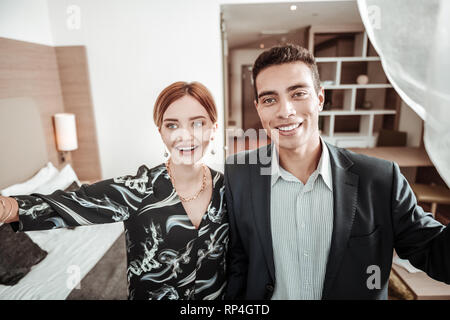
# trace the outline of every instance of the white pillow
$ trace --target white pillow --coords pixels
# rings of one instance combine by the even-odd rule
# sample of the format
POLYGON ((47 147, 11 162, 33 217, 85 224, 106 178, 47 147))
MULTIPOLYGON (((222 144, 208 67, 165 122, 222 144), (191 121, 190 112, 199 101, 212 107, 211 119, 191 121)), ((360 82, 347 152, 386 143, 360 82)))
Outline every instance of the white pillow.
POLYGON ((21 183, 10 186, 2 190, 1 193, 2 196, 21 195, 28 195, 32 193, 35 189, 49 181, 57 175, 58 171, 51 162, 48 162, 46 166, 40 169, 37 174, 36 174, 30 179, 21 183))
POLYGON ((49 181, 42 185, 37 188, 38 189, 33 190, 33 193, 39 193, 45 195, 50 194, 57 190, 64 190, 70 186, 75 181, 80 187, 80 181, 79 183, 78 178, 71 165, 67 164, 58 174, 49 181))

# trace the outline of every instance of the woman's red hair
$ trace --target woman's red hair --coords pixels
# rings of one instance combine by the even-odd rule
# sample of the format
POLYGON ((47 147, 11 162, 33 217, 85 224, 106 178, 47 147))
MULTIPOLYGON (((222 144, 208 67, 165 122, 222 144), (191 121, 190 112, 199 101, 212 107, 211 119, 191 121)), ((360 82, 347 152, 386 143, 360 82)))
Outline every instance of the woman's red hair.
POLYGON ((208 89, 205 86, 198 82, 193 82, 189 83, 180 81, 172 84, 165 88, 159 95, 155 103, 153 114, 154 121, 158 128, 162 126, 163 116, 168 107, 175 101, 187 95, 188 95, 196 99, 206 110, 213 124, 217 121, 217 110, 212 96, 208 89))

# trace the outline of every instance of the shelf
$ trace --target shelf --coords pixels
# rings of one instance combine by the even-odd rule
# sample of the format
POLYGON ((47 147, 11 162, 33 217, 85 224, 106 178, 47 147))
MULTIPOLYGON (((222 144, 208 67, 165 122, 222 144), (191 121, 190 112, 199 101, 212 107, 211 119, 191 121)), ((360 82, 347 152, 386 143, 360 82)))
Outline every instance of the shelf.
POLYGON ((340 133, 336 133, 332 136, 335 138, 367 138, 372 137, 374 136, 366 135, 362 135, 358 133, 346 132, 342 132, 340 133))
POLYGON ((357 84, 357 79, 359 75, 364 75, 368 76, 368 82, 371 84, 388 84, 388 80, 385 74, 381 64, 381 60, 377 60, 373 61, 369 60, 367 61, 349 61, 341 63, 340 78, 340 84, 357 84))
POLYGON ((353 111, 339 110, 334 110, 320 111, 319 116, 341 115, 372 115, 370 114, 377 115, 394 115, 396 114, 396 110, 378 110, 372 109, 374 110, 357 110, 353 111))
POLYGON ((340 80, 336 77, 338 68, 340 67, 336 62, 330 61, 331 62, 325 61, 327 62, 317 62, 317 66, 321 81, 330 81, 334 84, 335 83, 340 80))
POLYGON ((339 133, 332 136, 326 135, 321 134, 321 137, 327 142, 336 146, 346 148, 371 148, 375 147, 377 138, 376 136, 364 136, 359 134, 353 133, 339 133))
POLYGON ((375 147, 379 131, 383 129, 395 129, 398 125, 400 98, 389 82, 382 66, 381 59, 373 48, 363 27, 348 26, 322 28, 312 27, 310 31, 309 49, 314 53, 320 76, 325 93, 324 110, 319 113, 319 128, 324 139, 337 146, 348 148, 352 147, 369 148, 375 147), (369 84, 358 84, 357 80, 360 75, 367 75, 369 84))
POLYGON ((354 97, 356 97, 355 92, 354 94, 354 89, 325 89, 325 94, 324 111, 350 111, 355 108, 351 107, 354 106, 354 97))
POLYGON ((368 84, 364 85, 354 84, 350 84, 330 85, 324 85, 324 89, 350 89, 354 88, 359 89, 367 89, 386 88, 392 88, 392 85, 388 83, 384 84, 384 83, 380 84, 368 84))
POLYGON ((380 57, 318 57, 320 58, 316 58, 316 62, 319 63, 342 62, 358 62, 377 61, 381 61, 380 57))

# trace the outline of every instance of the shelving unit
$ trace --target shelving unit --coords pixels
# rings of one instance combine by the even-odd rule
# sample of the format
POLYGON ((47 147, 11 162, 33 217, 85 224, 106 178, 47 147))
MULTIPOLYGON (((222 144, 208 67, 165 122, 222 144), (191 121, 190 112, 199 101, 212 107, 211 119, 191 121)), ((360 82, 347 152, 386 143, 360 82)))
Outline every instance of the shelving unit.
POLYGON ((397 129, 401 100, 389 82, 383 70, 380 59, 370 42, 362 26, 313 27, 309 31, 309 50, 314 53, 325 92, 325 104, 324 109, 319 115, 319 126, 322 132, 322 137, 328 142, 341 147, 357 147, 368 148, 376 146, 377 136, 380 129, 397 129), (367 75, 369 80, 367 84, 357 84, 358 75, 367 75))

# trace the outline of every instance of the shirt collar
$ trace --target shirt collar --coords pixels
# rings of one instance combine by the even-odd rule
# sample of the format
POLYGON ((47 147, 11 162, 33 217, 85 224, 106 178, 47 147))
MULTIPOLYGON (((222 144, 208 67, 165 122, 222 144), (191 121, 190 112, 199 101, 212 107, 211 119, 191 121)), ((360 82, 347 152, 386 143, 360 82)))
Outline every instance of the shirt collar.
MULTIPOLYGON (((321 137, 320 138, 322 149, 322 153, 316 170, 321 176, 328 188, 332 191, 332 184, 331 165, 328 147, 321 137)), ((288 181, 299 181, 292 174, 284 169, 279 165, 279 160, 278 153, 275 143, 272 147, 271 176, 271 186, 273 187, 280 177, 288 181)))

